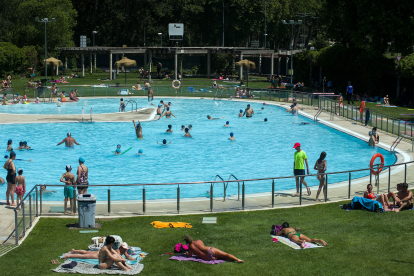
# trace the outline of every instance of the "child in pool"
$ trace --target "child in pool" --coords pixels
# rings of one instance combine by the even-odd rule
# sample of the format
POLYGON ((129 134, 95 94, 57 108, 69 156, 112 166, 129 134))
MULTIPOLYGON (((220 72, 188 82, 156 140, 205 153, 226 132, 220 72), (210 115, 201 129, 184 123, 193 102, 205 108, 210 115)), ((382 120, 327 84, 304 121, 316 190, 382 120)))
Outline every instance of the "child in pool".
POLYGON ((37 97, 35 101, 36 104, 40 103, 39 102, 39 97, 37 97))
POLYGON ((125 105, 122 97, 120 100, 120 107, 119 107, 122 113, 123 111, 124 113, 125 107, 125 105))
POLYGON ((116 155, 118 155, 122 153, 121 150, 121 145, 119 144, 118 143, 116 151, 113 153, 116 155))
POLYGON ((15 192, 17 196, 17 205, 19 205, 19 202, 23 200, 23 195, 24 195, 26 191, 25 178, 22 174, 23 174, 23 170, 22 169, 18 169, 18 175, 16 178, 16 182, 17 186, 16 187, 15 192))
POLYGON ((239 117, 243 117, 243 110, 240 109, 239 117))
POLYGON ((142 148, 141 150, 140 148, 137 154, 137 155, 141 156, 139 155, 144 155, 143 152, 142 148))
POLYGON ((230 138, 227 139, 234 141, 235 141, 235 137, 232 136, 234 135, 233 132, 230 133, 230 138))
POLYGON ((23 148, 26 149, 30 149, 31 147, 27 145, 27 141, 22 142, 23 144, 23 148))
POLYGON ((20 150, 25 149, 24 144, 21 140, 19 143, 19 147, 17 148, 16 149, 16 150, 20 150))

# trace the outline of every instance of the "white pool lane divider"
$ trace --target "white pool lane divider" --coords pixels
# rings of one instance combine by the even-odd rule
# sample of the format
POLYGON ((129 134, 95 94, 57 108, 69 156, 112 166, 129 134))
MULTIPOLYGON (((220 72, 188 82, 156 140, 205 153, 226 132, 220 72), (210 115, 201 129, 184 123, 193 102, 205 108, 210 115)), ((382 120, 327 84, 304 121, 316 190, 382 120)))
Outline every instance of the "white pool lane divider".
POLYGON ((80 123, 93 123, 94 121, 92 119, 92 107, 90 110, 90 120, 84 120, 84 110, 82 107, 82 120, 79 120, 80 123))

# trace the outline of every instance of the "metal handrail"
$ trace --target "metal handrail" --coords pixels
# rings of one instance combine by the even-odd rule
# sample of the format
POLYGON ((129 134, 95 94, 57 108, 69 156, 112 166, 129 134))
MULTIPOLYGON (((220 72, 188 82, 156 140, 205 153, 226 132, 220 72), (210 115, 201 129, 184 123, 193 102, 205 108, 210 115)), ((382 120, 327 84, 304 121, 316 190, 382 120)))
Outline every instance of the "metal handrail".
POLYGON ((224 183, 224 179, 219 175, 216 175, 213 182, 209 182, 207 183, 212 183, 214 187, 215 182, 216 183, 224 183), (221 179, 221 181, 216 181, 217 177, 221 179))
POLYGON ((137 102, 133 100, 128 100, 127 102, 126 100, 125 110, 126 108, 130 102, 131 104, 131 108, 132 106, 131 111, 132 113, 133 109, 133 105, 135 102, 136 108, 135 110, 137 111, 137 102))
MULTIPOLYGON (((240 199, 240 183, 238 180, 238 197, 237 201, 241 200, 240 199)), ((232 174, 231 173, 228 180, 232 179, 230 178, 232 177, 236 179, 237 180, 239 179, 232 174)), ((226 190, 227 188, 229 183, 228 181, 226 187, 225 192, 226 190)), ((225 200, 225 193, 224 194, 224 202, 225 200)))
POLYGON ((394 152, 396 147, 397 147, 400 142, 402 141, 403 137, 399 135, 395 141, 394 140, 390 148, 390 152, 394 152))

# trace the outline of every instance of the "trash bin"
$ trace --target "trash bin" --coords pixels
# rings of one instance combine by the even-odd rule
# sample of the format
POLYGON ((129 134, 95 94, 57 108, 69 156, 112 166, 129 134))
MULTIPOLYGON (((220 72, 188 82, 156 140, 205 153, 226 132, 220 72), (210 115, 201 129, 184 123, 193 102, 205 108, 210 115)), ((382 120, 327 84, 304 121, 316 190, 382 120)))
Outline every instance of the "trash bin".
POLYGON ((92 194, 80 194, 77 199, 78 203, 78 209, 79 227, 82 228, 95 228, 95 216, 96 200, 96 196, 92 194))
POLYGON ((48 79, 45 78, 41 79, 41 83, 43 87, 46 87, 47 85, 47 80, 48 79))
POLYGON ((112 71, 112 79, 115 80, 116 78, 116 71, 112 71))

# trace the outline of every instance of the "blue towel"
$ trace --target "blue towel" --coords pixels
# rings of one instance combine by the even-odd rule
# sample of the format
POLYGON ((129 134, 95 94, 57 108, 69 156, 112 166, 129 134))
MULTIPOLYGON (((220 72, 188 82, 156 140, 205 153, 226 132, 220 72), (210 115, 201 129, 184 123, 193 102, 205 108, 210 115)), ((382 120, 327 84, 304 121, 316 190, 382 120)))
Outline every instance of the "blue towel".
POLYGON ((381 203, 377 201, 375 201, 371 199, 367 199, 362 197, 357 197, 357 196, 353 198, 351 204, 352 209, 355 209, 355 207, 361 206, 365 209, 371 211, 375 211, 375 205, 378 205, 378 207, 380 210, 384 208, 383 207, 381 203))

